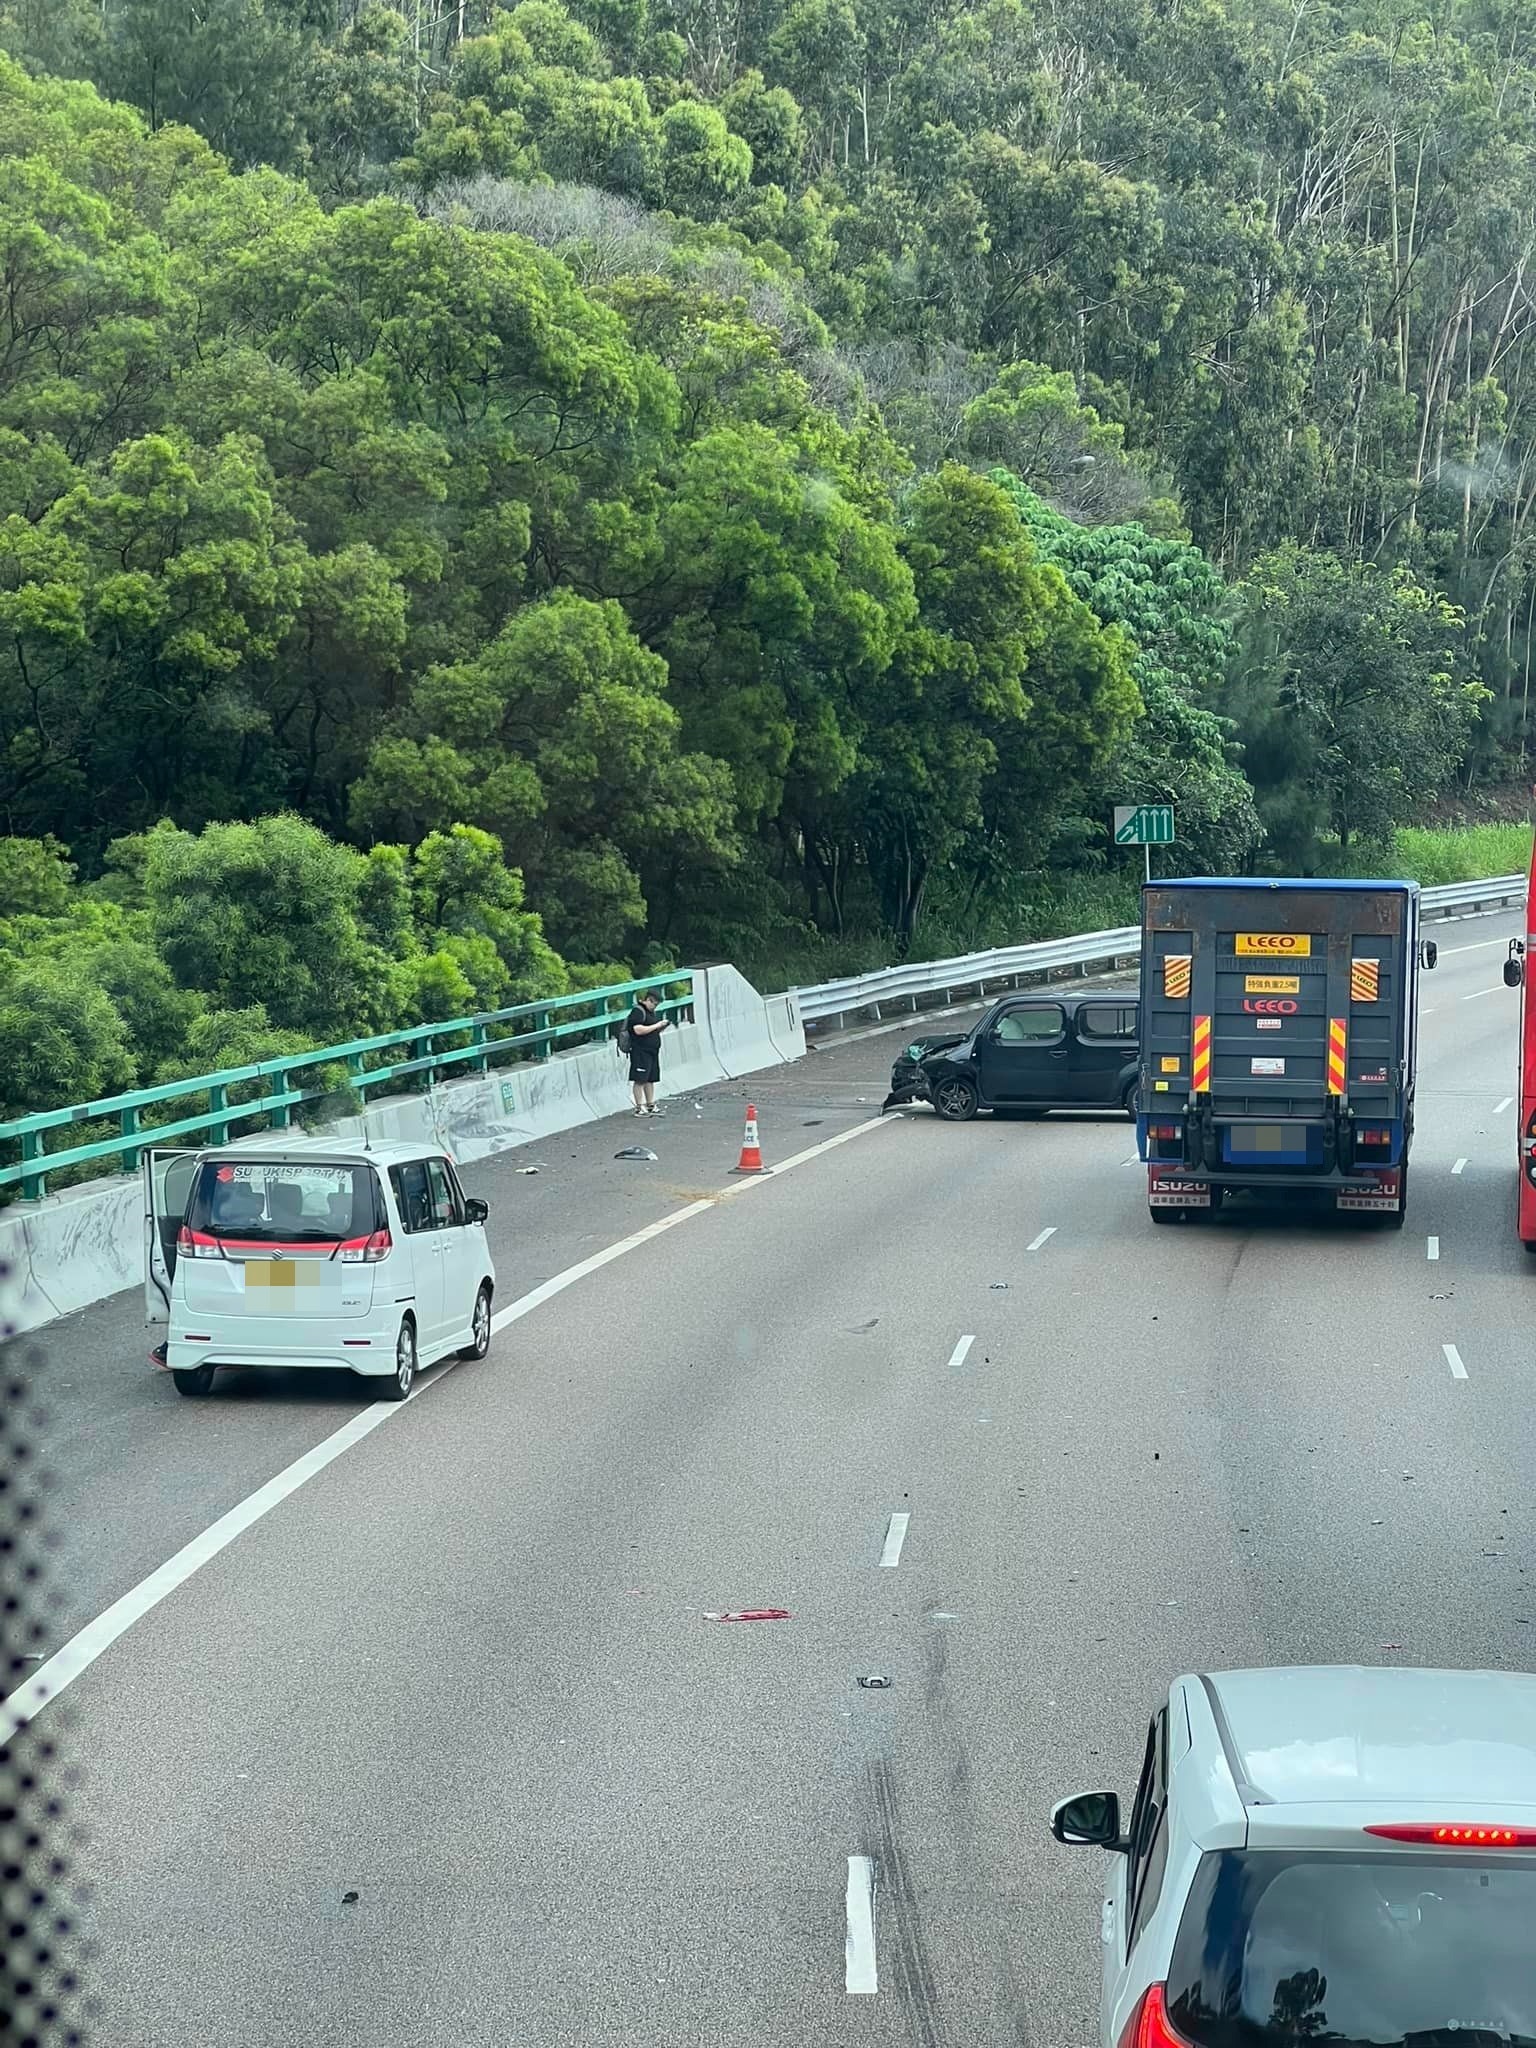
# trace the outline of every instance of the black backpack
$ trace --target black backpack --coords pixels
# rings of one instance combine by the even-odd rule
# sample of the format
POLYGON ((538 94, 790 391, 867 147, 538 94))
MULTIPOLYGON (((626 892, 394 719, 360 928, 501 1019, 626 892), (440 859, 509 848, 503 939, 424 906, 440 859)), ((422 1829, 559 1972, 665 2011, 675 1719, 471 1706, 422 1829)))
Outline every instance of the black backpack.
POLYGON ((622 1057, 628 1057, 632 1054, 634 1041, 629 1021, 627 1017, 618 1030, 616 1042, 617 1052, 622 1057))

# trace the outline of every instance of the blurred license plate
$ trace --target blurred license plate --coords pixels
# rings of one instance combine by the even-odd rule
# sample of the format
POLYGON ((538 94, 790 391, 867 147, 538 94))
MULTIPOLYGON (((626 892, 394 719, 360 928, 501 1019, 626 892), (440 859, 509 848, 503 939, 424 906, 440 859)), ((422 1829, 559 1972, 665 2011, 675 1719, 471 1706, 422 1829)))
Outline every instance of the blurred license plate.
POLYGON ((288 1260, 247 1260, 244 1269, 247 1288, 274 1288, 287 1289, 318 1286, 320 1277, 319 1265, 308 1261, 301 1263, 288 1260))

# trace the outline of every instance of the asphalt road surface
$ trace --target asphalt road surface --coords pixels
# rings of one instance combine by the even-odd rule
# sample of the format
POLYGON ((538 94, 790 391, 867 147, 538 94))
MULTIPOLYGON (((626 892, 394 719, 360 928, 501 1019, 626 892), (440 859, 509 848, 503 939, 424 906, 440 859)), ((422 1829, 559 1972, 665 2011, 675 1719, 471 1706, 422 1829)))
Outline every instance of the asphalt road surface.
MULTIPOLYGON (((945 1126, 921 1111, 872 1126, 899 1034, 859 1039, 646 1124, 616 1120, 480 1166, 469 1179, 491 1201, 502 1306, 668 1215, 683 1218, 502 1325, 488 1360, 439 1373, 140 1617, 38 1720, 76 1763, 99 2044, 115 2048, 565 2048, 565 2044, 1077 2048, 1095 2035, 1100 1865, 1049 1843, 1049 1803, 1099 1783, 1130 1791, 1150 1709, 1175 1672, 1258 1661, 1536 1665, 1536 1557, 1530 1340, 1536 1273, 1512 1236, 1516 999, 1499 981, 1508 917, 1440 926, 1441 967, 1428 978, 1410 1218, 1401 1234, 1245 1207, 1184 1229, 1152 1229, 1130 1126, 1115 1116, 945 1126), (749 1088, 772 1163, 844 1138, 765 1182, 730 1182, 749 1088), (633 1141, 659 1153, 655 1166, 614 1160, 633 1141)), ((235 1375, 207 1402, 185 1402, 146 1363, 136 1303, 121 1299, 56 1327, 32 1347, 65 1591, 51 1648, 364 1408, 354 1383, 235 1375)))

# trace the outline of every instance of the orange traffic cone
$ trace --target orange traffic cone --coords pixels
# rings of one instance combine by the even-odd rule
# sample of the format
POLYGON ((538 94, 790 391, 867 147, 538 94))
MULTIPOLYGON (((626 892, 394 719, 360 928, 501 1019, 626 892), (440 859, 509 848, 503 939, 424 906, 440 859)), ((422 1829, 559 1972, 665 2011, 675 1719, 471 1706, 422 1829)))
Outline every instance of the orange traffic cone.
POLYGON ((754 1105, 749 1104, 747 1109, 744 1136, 738 1165, 733 1171, 737 1173, 765 1173, 760 1146, 756 1110, 754 1105))

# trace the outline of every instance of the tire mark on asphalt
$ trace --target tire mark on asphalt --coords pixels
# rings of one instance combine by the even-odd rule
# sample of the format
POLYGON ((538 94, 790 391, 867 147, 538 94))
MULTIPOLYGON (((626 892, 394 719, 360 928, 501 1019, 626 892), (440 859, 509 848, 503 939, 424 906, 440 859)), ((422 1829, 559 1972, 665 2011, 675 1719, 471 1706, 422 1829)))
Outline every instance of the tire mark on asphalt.
POLYGON ((946 2036, 931 1964, 927 1955, 917 1900, 912 1888, 905 1859, 893 1767, 888 1758, 878 1758, 868 1765, 868 1787, 873 1814, 877 1872, 891 1903, 895 1929, 894 1977, 911 2026, 911 2039, 921 2048, 944 2048, 946 2036))

